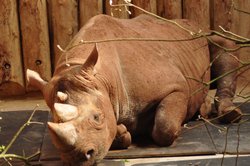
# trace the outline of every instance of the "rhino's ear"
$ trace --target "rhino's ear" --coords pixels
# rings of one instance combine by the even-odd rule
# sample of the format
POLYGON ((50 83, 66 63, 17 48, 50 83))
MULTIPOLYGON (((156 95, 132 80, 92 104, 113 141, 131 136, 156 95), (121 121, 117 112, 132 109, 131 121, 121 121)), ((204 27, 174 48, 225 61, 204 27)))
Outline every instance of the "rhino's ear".
POLYGON ((26 74, 27 79, 28 83, 29 84, 38 89, 42 91, 43 93, 44 88, 47 84, 47 82, 42 79, 39 74, 39 73, 36 72, 32 70, 27 69, 26 74))
POLYGON ((52 103, 52 100, 49 99, 49 93, 52 87, 50 86, 49 86, 48 82, 44 80, 40 77, 39 73, 36 72, 32 70, 27 69, 26 74, 27 80, 29 85, 30 85, 38 89, 42 92, 48 106, 51 107, 52 103))
POLYGON ((98 52, 96 44, 95 45, 91 53, 83 65, 82 68, 84 71, 90 74, 93 73, 94 69, 95 64, 96 65, 98 58, 98 52))

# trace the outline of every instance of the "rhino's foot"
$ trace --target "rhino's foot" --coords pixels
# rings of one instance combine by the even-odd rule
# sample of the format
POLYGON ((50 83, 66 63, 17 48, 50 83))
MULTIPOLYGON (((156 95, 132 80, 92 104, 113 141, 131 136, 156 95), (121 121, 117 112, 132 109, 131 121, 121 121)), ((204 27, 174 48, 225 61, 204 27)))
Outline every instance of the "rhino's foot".
POLYGON ((117 134, 112 144, 111 149, 123 149, 128 148, 131 144, 132 140, 131 138, 131 134, 128 132, 126 127, 122 124, 121 124, 117 126, 117 134))
POLYGON ((207 119, 208 118, 209 118, 212 113, 211 102, 207 97, 205 101, 201 106, 200 109, 200 114, 202 117, 207 119))
POLYGON ((157 108, 155 118, 154 124, 152 132, 152 137, 155 143, 159 145, 160 146, 169 146, 173 143, 180 133, 181 129, 181 126, 183 122, 186 117, 187 111, 187 99, 186 92, 185 94, 181 88, 179 91, 177 90, 167 95, 160 103, 157 108))
POLYGON ((239 122, 241 118, 242 114, 241 110, 238 108, 234 106, 230 106, 226 108, 222 111, 219 111, 219 121, 223 123, 230 123, 239 122))
POLYGON ((225 101, 221 100, 219 105, 218 110, 219 121, 223 123, 230 123, 239 122, 242 116, 242 114, 241 110, 237 107, 229 100, 223 100, 225 101))
POLYGON ((170 146, 175 140, 178 136, 180 132, 180 127, 172 127, 168 129, 162 129, 164 128, 158 129, 154 128, 152 135, 153 138, 155 143, 160 146, 170 146))

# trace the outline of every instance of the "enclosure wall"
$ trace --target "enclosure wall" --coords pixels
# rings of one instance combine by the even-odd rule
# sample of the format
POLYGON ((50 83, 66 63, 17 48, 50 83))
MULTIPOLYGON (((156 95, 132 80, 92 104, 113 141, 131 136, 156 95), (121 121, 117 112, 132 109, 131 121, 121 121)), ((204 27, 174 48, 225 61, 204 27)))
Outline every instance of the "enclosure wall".
MULTIPOLYGON (((126 2, 123 0, 112 0, 112 4, 117 7, 110 6, 110 0, 1 0, 0 5, 0 97, 6 96, 19 95, 35 90, 28 86, 25 77, 25 69, 31 69, 37 71, 46 81, 51 78, 55 64, 62 52, 58 48, 58 44, 64 49, 69 42, 83 25, 92 17, 98 14, 107 14, 115 17, 129 19, 145 12, 134 7, 121 5, 126 2)), ((229 31, 250 39, 250 1, 248 0, 152 0, 132 0, 131 3, 143 9, 168 19, 183 18, 195 20, 201 27, 210 28, 221 32, 220 26, 229 31)), ((239 50, 241 61, 249 61, 250 47, 239 50)), ((250 81, 248 77, 249 71, 241 75, 240 79, 250 81)))

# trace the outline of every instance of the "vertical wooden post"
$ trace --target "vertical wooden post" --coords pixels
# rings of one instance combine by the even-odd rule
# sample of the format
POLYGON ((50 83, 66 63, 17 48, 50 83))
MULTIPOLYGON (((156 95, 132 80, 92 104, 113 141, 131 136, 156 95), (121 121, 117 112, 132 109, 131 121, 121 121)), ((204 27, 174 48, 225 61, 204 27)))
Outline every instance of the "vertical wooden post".
MULTIPOLYGON (((250 38, 250 14, 249 15, 250 7, 250 1, 234 0, 234 7, 231 12, 232 12, 232 26, 231 30, 232 32, 242 36, 245 37, 250 38)), ((248 46, 247 48, 241 49, 238 51, 240 56, 239 57, 242 62, 249 62, 250 60, 250 49, 248 46)), ((239 84, 241 84, 245 85, 250 82, 250 76, 249 78, 250 73, 250 69, 248 67, 248 70, 241 74, 241 75, 238 79, 239 84)))
POLYGON ((50 37, 52 38, 51 43, 52 41, 52 48, 53 62, 54 66, 55 66, 59 58, 62 53, 57 47, 57 45, 59 45, 63 48, 65 48, 69 43, 73 37, 78 31, 78 4, 77 0, 48 0, 50 17, 50 32, 51 30, 50 37))
POLYGON ((23 94, 25 91, 24 85, 23 68, 21 58, 19 30, 17 11, 17 6, 16 1, 12 0, 1 0, 0 5, 0 96, 4 96, 17 95, 23 94))
MULTIPOLYGON (((250 38, 250 27, 249 29, 250 21, 250 16, 249 12, 250 10, 250 1, 248 1, 234 0, 234 7, 231 12, 232 12, 232 29, 231 27, 232 32, 233 32, 242 36, 244 36, 248 38, 250 38), (248 13, 243 12, 245 11, 248 12, 248 13)), ((248 49, 247 47, 246 50, 248 49)))
POLYGON ((103 4, 102 0, 79 0, 80 18, 80 27, 81 27, 92 17, 96 15, 104 13, 103 12, 103 4))
POLYGON ((213 8, 212 12, 212 16, 211 21, 212 19, 211 26, 212 24, 211 28, 215 30, 220 30, 219 26, 222 26, 224 29, 229 30, 231 29, 232 25, 232 14, 231 10, 232 0, 225 0, 223 1, 213 0, 212 8, 213 8))
MULTIPOLYGON (((105 14, 114 16, 114 17, 127 19, 129 18, 129 14, 126 10, 125 7, 112 7, 110 6, 110 2, 109 0, 105 0, 105 14)), ((111 3, 115 5, 118 4, 124 4, 124 0, 112 0, 113 3, 111 3)))
POLYGON ((178 19, 182 18, 182 0, 157 0, 157 14, 162 17, 169 19, 178 19))
MULTIPOLYGON (((49 80, 51 77, 51 67, 49 41, 48 26, 48 22, 46 4, 46 0, 20 0, 19 6, 20 16, 20 21, 22 37, 22 41, 24 69, 29 69, 36 70, 41 75, 43 79, 49 80)), ((33 88, 28 86, 26 90, 28 91, 33 90, 33 88)))
POLYGON ((209 0, 183 0, 183 18, 191 19, 192 20, 197 22, 201 27, 202 28, 210 28, 210 4, 209 0))
MULTIPOLYGON (((157 13, 157 5, 156 0, 132 0, 132 2, 133 4, 142 8, 147 11, 151 12, 155 14, 157 13)), ((135 17, 143 13, 143 12, 137 9, 133 8, 131 9, 132 11, 132 17, 135 17)))
MULTIPOLYGON (((214 29, 218 31, 222 30, 218 27, 221 26, 225 29, 239 35, 250 38, 250 31, 249 27, 250 23, 250 15, 243 12, 237 11, 237 9, 239 9, 245 11, 250 11, 250 1, 233 0, 234 4, 232 4, 232 0, 227 0, 221 1, 213 0, 213 16, 212 21, 213 19, 212 25, 213 23, 212 29, 214 29)), ((250 51, 250 49, 249 48, 245 48, 238 51, 239 57, 241 61, 250 61, 249 55, 250 51)), ((246 70, 239 78, 238 76, 238 85, 244 84, 244 85, 248 82, 250 82, 249 76, 250 74, 250 70, 246 70)))

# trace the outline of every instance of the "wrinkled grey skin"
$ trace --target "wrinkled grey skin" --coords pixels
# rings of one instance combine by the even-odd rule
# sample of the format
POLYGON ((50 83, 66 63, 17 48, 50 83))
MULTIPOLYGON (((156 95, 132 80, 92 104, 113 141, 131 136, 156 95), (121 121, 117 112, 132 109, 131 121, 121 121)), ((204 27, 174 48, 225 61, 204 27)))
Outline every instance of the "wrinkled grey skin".
MULTIPOLYGON (((102 159, 107 153, 110 147, 117 148, 127 148, 131 143, 131 137, 142 135, 150 137, 160 146, 170 146, 180 133, 182 124, 194 116, 204 102, 208 88, 206 87, 193 94, 194 91, 203 87, 202 82, 208 82, 210 78, 210 60, 217 59, 212 66, 212 78, 220 75, 238 66, 237 60, 230 54, 224 52, 214 45, 208 45, 207 40, 203 38, 175 42, 171 40, 191 39, 190 34, 172 24, 145 15, 129 20, 116 19, 108 16, 100 15, 91 19, 80 31, 71 42, 67 48, 74 47, 63 53, 57 65, 52 79, 48 82, 42 79, 37 72, 27 70, 27 77, 30 84, 40 89, 43 93, 45 99, 53 114, 54 122, 48 123, 52 138, 55 145, 61 153, 62 160, 68 165, 92 165, 102 159), (94 44, 85 44, 77 45, 83 40, 87 41, 111 39, 119 38, 154 38, 170 40, 169 42, 157 41, 113 41, 94 44), (68 59, 68 65, 65 60, 66 55, 68 59)), ((224 122, 232 122, 241 115, 241 111, 235 108, 232 102, 232 98, 235 92, 236 82, 236 73, 232 73, 214 83, 217 87, 217 99, 215 102, 219 116, 227 114, 220 119, 224 122)), ((217 36, 209 38, 223 46, 233 48, 234 44, 217 36)), ((180 24, 194 31, 199 31, 198 26, 186 20, 175 20, 180 24)))

